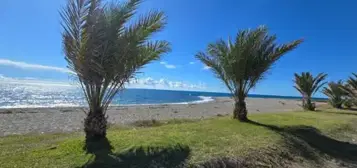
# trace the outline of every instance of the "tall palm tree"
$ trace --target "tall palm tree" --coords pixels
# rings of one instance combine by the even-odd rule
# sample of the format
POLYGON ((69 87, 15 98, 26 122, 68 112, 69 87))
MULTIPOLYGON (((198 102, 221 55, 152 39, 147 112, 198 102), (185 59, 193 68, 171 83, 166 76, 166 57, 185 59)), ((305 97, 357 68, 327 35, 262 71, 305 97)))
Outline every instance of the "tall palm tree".
POLYGON ((303 108, 306 110, 311 110, 311 111, 315 110, 315 106, 312 104, 311 99, 312 95, 316 93, 326 82, 323 82, 327 76, 327 74, 321 73, 316 76, 317 77, 313 77, 313 75, 308 72, 302 72, 301 75, 295 73, 295 85, 294 87, 302 94, 303 100, 303 108))
POLYGON ((245 100, 250 89, 254 87, 266 74, 266 73, 274 63, 286 53, 297 47, 303 40, 296 40, 286 44, 281 45, 277 45, 275 41, 277 36, 273 35, 269 35, 267 27, 261 26, 254 30, 246 30, 240 31, 233 42, 230 38, 227 42, 221 39, 214 43, 209 44, 205 52, 201 52, 197 53, 196 57, 212 70, 218 78, 222 80, 232 94, 235 101, 235 106, 233 114, 233 118, 242 121, 247 121, 247 110, 245 100))
POLYGON ((106 111, 113 98, 136 73, 140 68, 154 60, 157 60, 162 55, 170 50, 169 42, 163 41, 149 41, 150 37, 155 33, 163 29, 166 18, 162 12, 156 11, 152 11, 147 14, 140 17, 135 21, 130 21, 134 14, 141 0, 131 0, 121 3, 110 3, 104 4, 99 0, 68 0, 68 3, 61 12, 63 31, 63 43, 65 58, 68 63, 68 68, 74 72, 78 78, 79 82, 89 106, 89 110, 84 121, 84 130, 86 134, 86 140, 90 139, 99 140, 106 137, 107 121, 106 111))
POLYGON ((333 107, 338 108, 342 108, 342 106, 347 99, 346 98, 347 93, 345 91, 343 88, 343 83, 340 79, 337 83, 333 82, 328 83, 328 87, 324 87, 322 91, 325 95, 329 97, 329 102, 333 107))

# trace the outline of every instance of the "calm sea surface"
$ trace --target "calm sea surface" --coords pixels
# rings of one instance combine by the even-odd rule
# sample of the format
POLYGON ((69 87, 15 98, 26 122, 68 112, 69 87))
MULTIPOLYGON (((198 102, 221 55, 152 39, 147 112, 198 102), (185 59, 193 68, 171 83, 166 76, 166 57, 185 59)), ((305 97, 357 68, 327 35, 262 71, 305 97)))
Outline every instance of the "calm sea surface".
MULTIPOLYGON (((11 83, 0 83, 0 108, 14 108, 47 107, 87 106, 86 105, 83 94, 80 89, 72 86, 27 84, 11 83)), ((195 102, 197 103, 210 101, 217 97, 229 97, 231 94, 223 93, 195 92, 193 91, 173 91, 163 90, 141 89, 126 89, 116 96, 111 104, 119 105, 138 104, 152 104, 175 103, 182 103, 195 102)), ((297 97, 277 96, 265 95, 251 95, 248 97, 265 98, 273 98, 296 99, 301 99, 297 97)))

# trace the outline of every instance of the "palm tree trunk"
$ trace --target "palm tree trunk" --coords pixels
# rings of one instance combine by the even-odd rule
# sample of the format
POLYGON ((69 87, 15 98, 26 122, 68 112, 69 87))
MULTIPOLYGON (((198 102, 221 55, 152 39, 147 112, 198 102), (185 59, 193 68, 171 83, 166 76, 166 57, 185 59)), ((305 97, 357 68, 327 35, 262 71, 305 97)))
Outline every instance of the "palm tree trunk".
POLYGON ((95 111, 91 110, 85 119, 84 124, 84 130, 87 138, 103 138, 106 136, 107 122, 106 118, 102 110, 97 110, 95 111))
POLYGON ((307 109, 306 106, 307 108, 306 103, 306 98, 307 97, 303 96, 302 101, 302 105, 303 109, 307 110, 305 109, 307 109))
POLYGON ((247 111, 246 104, 244 99, 239 99, 239 100, 235 102, 235 105, 233 113, 233 117, 234 119, 238 119, 240 121, 244 122, 248 121, 247 115, 247 111))
POLYGON ((307 98, 304 98, 303 102, 303 106, 305 110, 314 111, 315 111, 315 107, 313 103, 312 102, 310 97, 305 97, 307 98))
POLYGON ((100 152, 108 153, 111 149, 109 142, 106 137, 107 122, 107 118, 103 112, 104 111, 100 109, 98 110, 90 110, 90 111, 84 121, 84 129, 86 136, 85 144, 84 149, 89 153, 91 153, 97 155, 99 151, 100 152))

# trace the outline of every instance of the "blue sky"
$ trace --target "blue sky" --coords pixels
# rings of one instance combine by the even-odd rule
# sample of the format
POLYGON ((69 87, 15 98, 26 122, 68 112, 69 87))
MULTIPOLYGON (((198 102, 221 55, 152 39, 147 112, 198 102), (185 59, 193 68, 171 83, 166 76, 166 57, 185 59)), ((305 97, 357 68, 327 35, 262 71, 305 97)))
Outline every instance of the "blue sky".
MULTIPOLYGON (((295 96, 299 93, 293 89, 293 72, 311 71, 314 75, 320 72, 328 73, 328 81, 345 79, 353 72, 357 72, 357 9, 356 11, 357 1, 349 0, 341 1, 333 0, 329 1, 319 0, 312 1, 308 0, 297 0, 293 1, 279 0, 248 0, 147 0, 140 6, 139 13, 143 13, 151 9, 159 9, 164 11, 168 18, 168 24, 165 30, 156 35, 155 38, 168 40, 172 45, 172 52, 164 56, 161 60, 146 66, 138 78, 142 82, 136 87, 152 87, 149 85, 161 85, 157 88, 201 90, 212 91, 226 91, 224 85, 214 77, 212 73, 194 58, 195 53, 205 49, 207 44, 221 38, 226 39, 230 36, 235 36, 238 30, 248 28, 253 28, 263 24, 269 26, 270 32, 278 35, 278 42, 286 42, 303 37, 306 41, 294 51, 284 56, 274 67, 265 80, 261 81, 251 93, 258 94, 269 94, 295 96)), ((58 12, 61 6, 65 4, 66 0, 38 0, 34 1, 20 0, 5 0, 0 7, 0 18, 1 22, 0 31, 0 73, 7 78, 34 78, 38 80, 50 80, 67 82, 71 80, 65 70, 66 64, 62 50, 60 19, 58 12)), ((322 96, 319 92, 316 96, 322 96)))

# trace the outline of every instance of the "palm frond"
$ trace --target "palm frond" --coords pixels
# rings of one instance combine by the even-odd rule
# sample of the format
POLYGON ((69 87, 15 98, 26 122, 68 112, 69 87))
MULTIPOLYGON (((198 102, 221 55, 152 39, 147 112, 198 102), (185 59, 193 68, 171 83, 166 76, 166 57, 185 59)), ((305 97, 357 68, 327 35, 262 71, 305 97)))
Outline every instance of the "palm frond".
MULTIPOLYGON (((319 73, 321 74, 316 75, 318 76, 313 80, 314 86, 313 84, 312 90, 314 91, 313 94, 317 92, 321 87, 327 83, 328 82, 322 82, 327 76, 327 74, 319 73)), ((341 82, 340 80, 339 82, 341 82)))
POLYGON ((139 66, 141 66, 140 67, 149 63, 154 60, 158 60, 162 54, 166 53, 171 51, 170 44, 169 42, 165 41, 153 41, 155 42, 150 42, 146 43, 146 45, 142 47, 141 53, 137 63, 135 64, 139 66))
MULTIPOLYGON (((76 73, 79 78, 80 82, 86 98, 89 103, 89 107, 93 106, 91 99, 92 95, 92 88, 87 86, 84 81, 92 81, 92 77, 90 74, 95 70, 96 72, 98 68, 97 64, 93 63, 93 56, 87 56, 89 53, 87 49, 93 46, 91 39, 91 37, 96 35, 90 25, 96 13, 98 13, 99 1, 93 0, 69 0, 68 5, 64 8, 60 14, 62 19, 63 35, 63 44, 66 61, 67 60, 69 69, 76 73)), ((96 50, 97 48, 93 49, 96 50)))
MULTIPOLYGON (((221 66, 223 66, 219 61, 218 59, 212 58, 213 57, 219 57, 219 55, 215 55, 209 56, 202 52, 200 52, 196 54, 196 58, 205 64, 206 66, 211 67, 212 70, 218 79, 220 79, 226 86, 231 93, 234 93, 235 91, 235 85, 234 81, 230 80, 229 79, 226 75, 226 73, 224 67, 221 66)), ((214 46, 210 46, 209 49, 209 51, 211 47, 215 47, 214 46)), ((223 54, 222 52, 221 54, 223 54)))
POLYGON ((145 43, 145 41, 155 33, 163 29, 165 24, 166 24, 166 18, 163 12, 155 11, 150 11, 149 13, 144 15, 140 16, 136 23, 135 23, 128 27, 128 28, 125 33, 125 36, 123 36, 123 40, 129 40, 132 42, 127 45, 141 45, 145 43))

